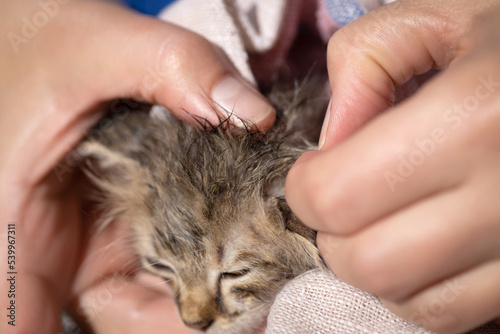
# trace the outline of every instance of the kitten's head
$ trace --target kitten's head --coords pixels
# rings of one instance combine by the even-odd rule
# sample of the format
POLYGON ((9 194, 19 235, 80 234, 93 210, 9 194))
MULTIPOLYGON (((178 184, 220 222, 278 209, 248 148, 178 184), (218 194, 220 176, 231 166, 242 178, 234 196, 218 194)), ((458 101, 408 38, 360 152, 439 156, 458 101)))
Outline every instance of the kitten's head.
POLYGON ((275 296, 287 281, 306 271, 323 265, 315 244, 315 232, 304 226, 289 209, 284 198, 284 184, 286 173, 302 151, 295 148, 287 148, 278 135, 259 136, 251 133, 233 134, 219 127, 206 132, 197 131, 172 119, 151 121, 143 121, 144 116, 133 115, 119 137, 127 138, 128 131, 136 126, 147 133, 138 150, 124 152, 118 144, 90 141, 83 144, 81 148, 86 161, 87 172, 103 196, 108 216, 123 215, 129 222, 136 249, 145 269, 165 279, 173 288, 181 319, 190 327, 210 333, 250 333, 263 324, 275 296))

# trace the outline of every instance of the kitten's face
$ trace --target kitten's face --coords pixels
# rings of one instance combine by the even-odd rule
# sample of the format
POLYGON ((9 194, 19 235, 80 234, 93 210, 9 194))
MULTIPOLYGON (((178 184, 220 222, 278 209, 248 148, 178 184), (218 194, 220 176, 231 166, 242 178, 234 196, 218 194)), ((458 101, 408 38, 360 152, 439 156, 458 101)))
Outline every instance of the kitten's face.
POLYGON ((137 246, 144 265, 147 270, 164 278, 173 288, 180 315, 185 324, 193 328, 211 333, 250 333, 262 325, 265 320, 274 297, 286 282, 301 273, 319 266, 321 261, 313 244, 314 233, 298 225, 292 213, 283 211, 284 203, 276 198, 265 200, 254 196, 247 198, 227 198, 213 202, 212 215, 207 213, 206 203, 200 202, 184 207, 174 215, 165 215, 165 207, 160 206, 162 194, 160 190, 152 207, 155 214, 150 227, 144 225, 135 229, 137 246), (180 230, 176 236, 162 228, 165 219, 177 219, 180 226, 184 226, 184 231, 180 230), (185 224, 184 220, 197 220, 196 230, 186 231, 191 224, 185 224))

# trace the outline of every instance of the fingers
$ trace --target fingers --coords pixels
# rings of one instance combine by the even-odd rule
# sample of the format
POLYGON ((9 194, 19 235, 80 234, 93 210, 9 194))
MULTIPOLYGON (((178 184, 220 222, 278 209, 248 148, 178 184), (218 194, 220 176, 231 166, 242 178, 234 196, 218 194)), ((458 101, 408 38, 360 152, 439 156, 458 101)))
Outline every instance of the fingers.
POLYGON ((60 304, 58 300, 57 294, 52 284, 42 277, 28 273, 23 273, 19 275, 5 275, 6 279, 0 283, 1 290, 6 295, 0 297, 0 300, 5 307, 5 315, 0 324, 0 329, 1 333, 9 334, 28 333, 38 332, 43 333, 60 333, 60 304), (14 276, 16 278, 12 281, 7 281, 14 276))
MULTIPOLYGON (((60 333, 60 312, 70 289, 70 281, 74 274, 78 259, 80 216, 75 189, 68 191, 61 189, 61 184, 42 183, 36 190, 17 189, 3 180, 3 185, 0 189, 0 226, 6 235, 0 242, 1 248, 5 250, 6 260, 1 268, 7 277, 0 283, 1 290, 5 292, 0 297, 1 304, 12 306, 9 313, 11 324, 6 321, 0 324, 0 332, 5 333, 31 333, 40 331, 46 333, 60 333), (60 196, 64 199, 56 200, 60 196)), ((15 174, 10 170, 9 175, 15 174)))
POLYGON ((398 1, 379 8, 365 15, 341 29, 332 36, 328 46, 328 65, 332 100, 329 117, 326 117, 322 139, 328 148, 344 139, 379 113, 394 104, 394 88, 409 80, 413 75, 423 73, 434 67, 445 68, 451 61, 464 53, 471 46, 464 42, 463 36, 470 31, 470 27, 479 13, 487 10, 493 4, 462 2, 455 6, 456 11, 452 10, 447 2, 435 2, 424 0, 417 1, 398 1))
POLYGON ((418 202, 388 217, 385 217, 369 227, 348 238, 337 237, 319 233, 317 243, 324 258, 334 273, 342 279, 362 289, 373 293, 386 300, 399 301, 406 299, 425 288, 474 267, 479 263, 484 263, 493 259, 500 248, 496 240, 500 230, 498 223, 500 212, 495 203, 478 199, 482 194, 491 193, 492 189, 500 186, 500 182, 486 182, 478 186, 464 186, 418 202), (459 209, 456 203, 461 203, 459 209))
POLYGON ((500 273, 500 261, 491 261, 479 265, 473 269, 455 277, 444 280, 402 302, 395 303, 384 301, 385 305, 392 311, 416 324, 427 328, 438 333, 459 333, 464 332, 492 320, 499 315, 500 303, 500 289, 498 289, 498 277, 500 273))
POLYGON ((192 333, 192 331, 184 325, 179 317, 172 292, 162 279, 145 274, 141 274, 132 281, 118 277, 114 277, 84 292, 78 300, 79 308, 76 315, 84 319, 93 332, 110 334, 117 333, 165 333, 165 331, 175 333, 192 333))
POLYGON ((262 95, 239 75, 222 51, 202 37, 179 27, 145 16, 141 16, 116 6, 97 3, 81 4, 77 12, 71 14, 80 16, 81 6, 90 6, 88 12, 100 14, 88 17, 89 21, 85 22, 86 34, 83 41, 83 52, 87 53, 83 64, 75 64, 86 66, 82 70, 88 69, 96 73, 94 93, 106 99, 124 96, 164 105, 173 111, 177 116, 194 122, 189 113, 204 117, 216 125, 219 121, 218 116, 226 117, 231 116, 230 120, 234 125, 243 126, 242 121, 251 122, 264 130, 273 124, 275 115, 274 109, 262 95))
POLYGON ((462 178, 462 171, 459 167, 451 172, 441 169, 434 171, 446 157, 438 154, 444 148, 442 144, 444 132, 437 136, 427 130, 430 123, 438 117, 441 106, 423 122, 419 111, 429 107, 422 104, 425 99, 416 99, 404 105, 406 112, 395 110, 382 116, 360 131, 356 136, 349 139, 330 150, 310 153, 308 157, 299 159, 287 175, 286 192, 287 201, 298 216, 313 229, 340 234, 349 234, 358 230, 398 208, 428 195, 438 190, 452 186, 462 178), (429 152, 428 156, 421 150, 420 145, 429 152))
POLYGON ((402 5, 397 3, 382 7, 364 16, 341 29, 331 37, 328 47, 328 65, 332 98, 330 116, 325 129, 325 147, 329 147, 345 138, 377 114, 391 106, 394 102, 394 94, 395 86, 400 85, 408 80, 413 74, 425 72, 431 68, 434 62, 428 50, 417 35, 423 31, 411 25, 406 25, 402 28, 400 22, 408 15, 401 12, 402 5), (391 27, 398 27, 397 31, 391 27))
POLYGON ((352 233, 397 210, 437 192, 444 191, 461 183, 477 158, 472 147, 481 147, 480 140, 495 140, 494 132, 496 117, 493 112, 498 82, 492 79, 489 67, 492 59, 481 58, 469 60, 439 76, 409 100, 374 120, 355 135, 332 149, 311 153, 306 159, 301 158, 292 168, 287 176, 286 191, 287 200, 294 211, 310 227, 322 231, 339 234, 352 233))

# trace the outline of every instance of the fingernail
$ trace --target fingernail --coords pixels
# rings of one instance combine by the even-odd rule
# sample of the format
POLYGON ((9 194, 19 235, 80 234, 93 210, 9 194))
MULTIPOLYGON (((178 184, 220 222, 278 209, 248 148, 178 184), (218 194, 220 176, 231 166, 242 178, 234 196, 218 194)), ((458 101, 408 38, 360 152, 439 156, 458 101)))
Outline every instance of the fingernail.
POLYGON ((332 100, 330 99, 325 116, 320 135, 318 146, 318 150, 321 150, 325 143, 326 139, 326 135, 329 121, 330 117, 330 112, 332 100))
POLYGON ((231 123, 239 127, 245 127, 245 123, 250 125, 254 124, 259 127, 269 127, 274 121, 275 115, 275 111, 268 101, 251 86, 240 81, 232 76, 228 75, 221 80, 213 89, 211 96, 216 106, 223 115, 229 117, 231 123))

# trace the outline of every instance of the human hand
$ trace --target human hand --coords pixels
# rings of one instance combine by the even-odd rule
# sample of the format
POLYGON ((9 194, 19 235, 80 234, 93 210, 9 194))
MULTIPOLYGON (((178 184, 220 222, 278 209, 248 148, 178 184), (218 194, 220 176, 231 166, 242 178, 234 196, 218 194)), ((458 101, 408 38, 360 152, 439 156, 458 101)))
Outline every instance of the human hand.
MULTIPOLYGON (((5 259, 0 265, 3 274, 14 271, 15 297, 7 297, 11 284, 4 278, 1 284, 0 305, 4 310, 15 302, 15 327, 8 324, 9 319, 4 316, 0 324, 0 333, 57 333, 60 329, 60 311, 70 300, 86 298, 109 287, 110 277, 121 280, 120 272, 130 278, 119 292, 109 300, 108 307, 92 319, 90 326, 102 333, 107 332, 106 323, 115 323, 114 332, 131 333, 137 328, 144 329, 143 317, 150 319, 152 305, 157 305, 159 311, 168 310, 175 303, 134 281, 130 266, 134 256, 126 252, 127 247, 115 237, 121 233, 116 226, 100 234, 88 229, 88 222, 84 222, 79 192, 77 167, 71 159, 70 151, 102 116, 105 102, 121 96, 164 105, 182 118, 191 119, 185 111, 207 118, 210 122, 217 122, 219 112, 224 118, 224 107, 264 129, 274 122, 274 112, 267 102, 240 78, 221 52, 201 37, 169 24, 130 12, 118 6, 100 1, 60 0, 32 1, 4 1, 1 13, 0 33, 6 37, 1 39, 0 118, 0 251, 6 260, 9 244, 7 239, 8 227, 15 225, 15 244, 11 249, 16 259, 11 269, 5 259)), ((148 324, 160 330, 172 325, 171 318, 176 316, 175 312, 165 313, 148 324)))
POLYGON ((294 211, 307 225, 318 230, 318 246, 333 272, 348 283, 377 295, 395 313, 412 322, 438 332, 458 332, 467 330, 500 316, 500 289, 496 281, 500 273, 500 245, 497 240, 500 233, 500 208, 495 200, 500 194, 499 154, 500 104, 500 11, 492 6, 500 2, 439 1, 399 1, 360 18, 335 34, 330 42, 328 59, 332 93, 331 115, 324 125, 324 144, 320 152, 310 152, 299 159, 288 175, 286 187, 287 200, 294 211), (392 104, 394 88, 416 74, 425 72, 434 67, 446 69, 406 101, 382 114, 392 104))

